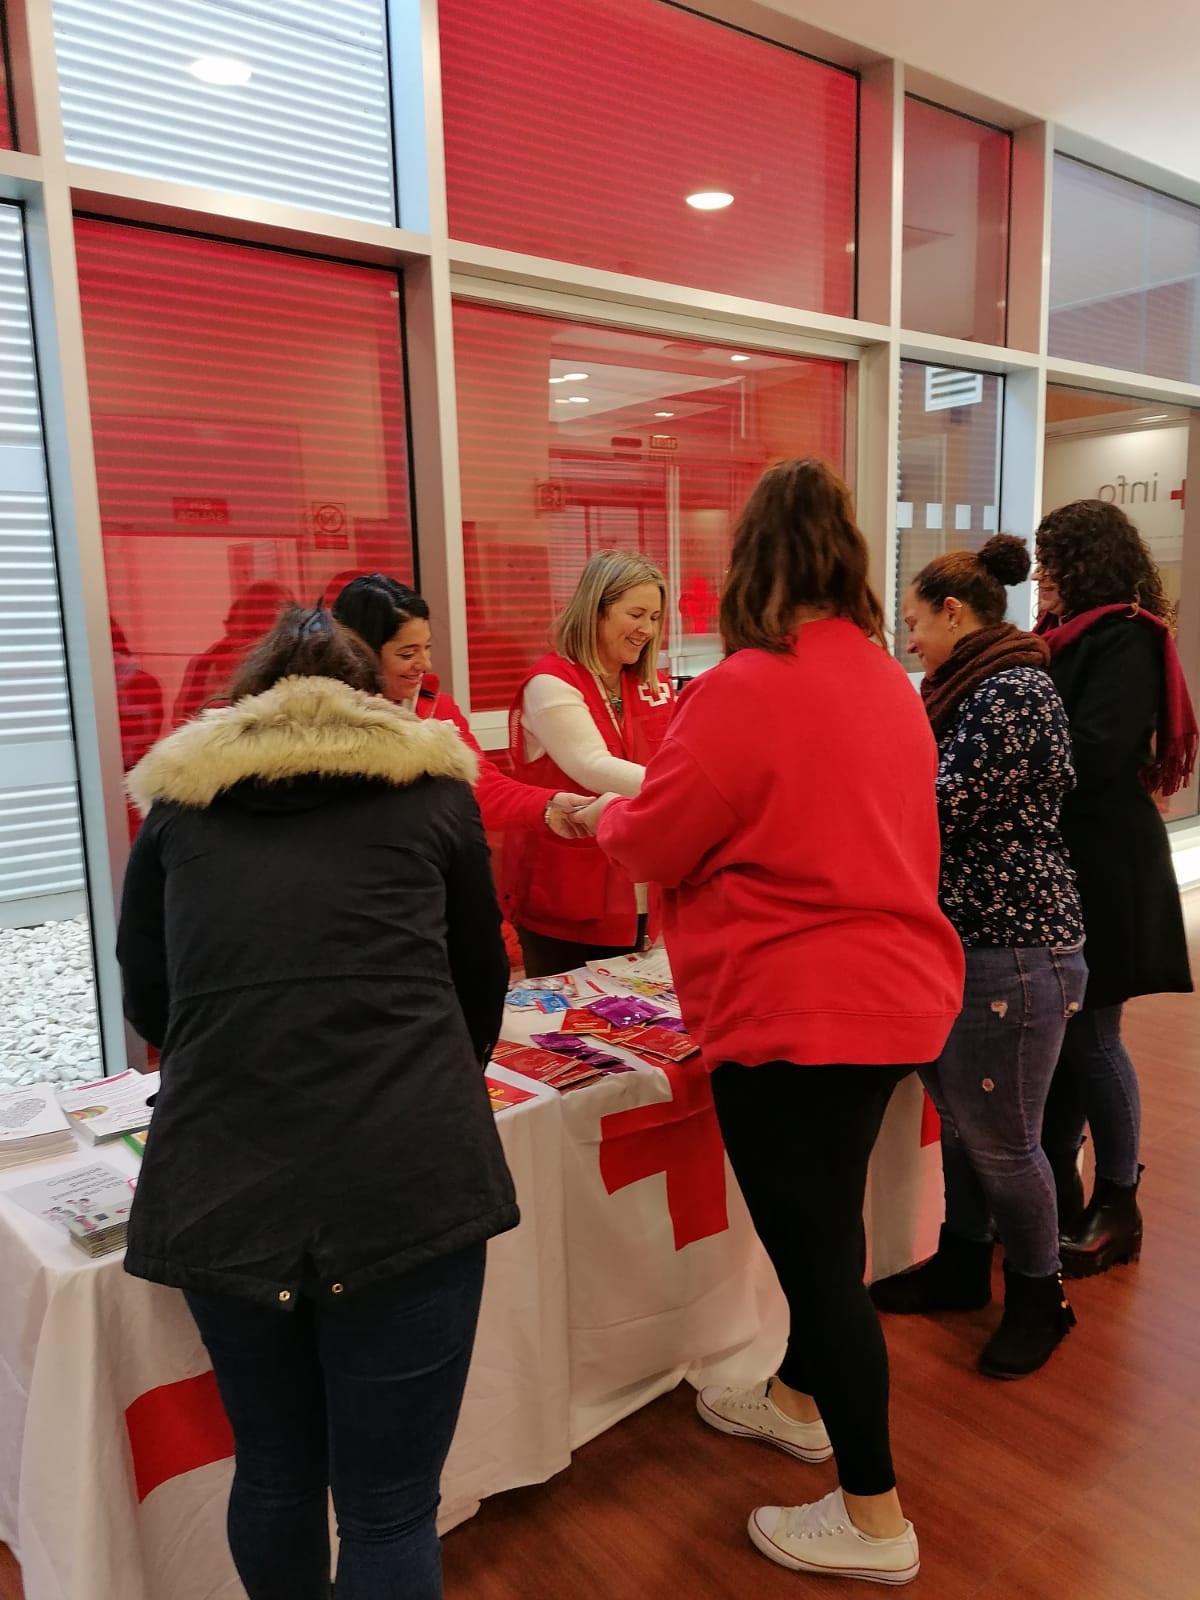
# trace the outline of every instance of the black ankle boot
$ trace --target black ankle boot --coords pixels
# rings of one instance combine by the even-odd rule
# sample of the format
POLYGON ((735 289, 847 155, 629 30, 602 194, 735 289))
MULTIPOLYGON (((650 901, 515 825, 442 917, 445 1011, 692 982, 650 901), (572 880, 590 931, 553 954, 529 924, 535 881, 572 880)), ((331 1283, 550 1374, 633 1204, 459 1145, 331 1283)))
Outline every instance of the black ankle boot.
POLYGON ((1003 1319, 979 1358, 980 1371, 989 1376, 1006 1379, 1016 1378, 1036 1371, 1046 1363, 1057 1346, 1075 1324, 1076 1317, 1068 1302, 1060 1273, 1033 1279, 1012 1272, 1004 1263, 1005 1301, 1003 1319))
POLYGON ((1085 1197, 1082 1177, 1078 1165, 1078 1153, 1069 1156, 1057 1154, 1048 1157, 1055 1187, 1058 1218, 1058 1229, 1060 1236, 1070 1233, 1078 1224, 1085 1208, 1085 1197))
POLYGON ((950 1310, 979 1310, 991 1302, 991 1269, 993 1245, 960 1239, 942 1225, 936 1254, 920 1266, 875 1282, 869 1287, 872 1300, 878 1310, 899 1314, 910 1314, 950 1310))
POLYGON ((1121 1186, 1098 1177, 1093 1194, 1076 1227, 1061 1236, 1061 1249, 1064 1277, 1081 1278, 1102 1274, 1114 1266, 1134 1262, 1140 1257, 1144 1221, 1136 1201, 1143 1168, 1139 1165, 1137 1182, 1131 1186, 1121 1186))

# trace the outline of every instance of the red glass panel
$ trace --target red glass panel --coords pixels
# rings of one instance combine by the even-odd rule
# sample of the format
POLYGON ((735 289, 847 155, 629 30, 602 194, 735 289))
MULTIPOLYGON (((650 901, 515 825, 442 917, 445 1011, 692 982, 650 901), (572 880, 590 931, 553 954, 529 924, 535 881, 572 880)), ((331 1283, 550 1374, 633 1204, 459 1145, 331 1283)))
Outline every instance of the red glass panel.
POLYGON ((931 559, 951 549, 978 549, 997 530, 1001 458, 1000 424, 1003 380, 997 376, 906 361, 901 363, 901 383, 895 639, 897 656, 905 659, 908 639, 898 610, 906 587, 931 559))
POLYGON ((656 0, 439 0, 450 231, 456 239, 844 316, 853 313, 857 80, 850 74, 656 0), (725 210, 703 212, 688 207, 686 197, 701 192, 733 194, 725 210))
POLYGON ((8 79, 7 40, 7 31, 4 7, 0 3, 0 148, 9 149, 15 148, 15 140, 8 79))
POLYGON ((155 736, 220 694, 245 650, 271 623, 283 599, 315 603, 342 574, 379 568, 406 579, 412 565, 398 280, 389 272, 81 218, 77 225, 77 246, 106 563, 126 765, 136 760, 155 736))
POLYGON ((843 363, 684 341, 459 302, 454 309, 472 710, 507 709, 522 673, 547 646, 551 620, 573 591, 581 566, 596 550, 609 547, 640 549, 663 567, 671 582, 667 646, 673 675, 688 676, 719 659, 715 614, 735 517, 762 469, 774 459, 813 453, 842 466, 847 380, 843 363))
POLYGON ((1005 339, 1011 138, 1010 134, 909 96, 905 105, 902 318, 905 328, 994 344, 1005 339))

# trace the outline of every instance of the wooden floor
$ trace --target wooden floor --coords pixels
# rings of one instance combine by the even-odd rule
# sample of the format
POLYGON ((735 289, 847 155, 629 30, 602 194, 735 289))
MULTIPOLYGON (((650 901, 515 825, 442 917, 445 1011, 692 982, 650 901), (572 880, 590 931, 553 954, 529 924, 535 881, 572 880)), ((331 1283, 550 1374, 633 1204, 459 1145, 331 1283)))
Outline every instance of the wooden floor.
MULTIPOLYGON (((921 1539, 923 1571, 908 1593, 930 1600, 1200 1600, 1200 1001, 1161 996, 1130 1006, 1127 1033, 1143 1082, 1146 1246, 1141 1264, 1071 1288, 1080 1324, 1044 1372, 1017 1383, 1001 1384, 977 1376, 972 1363, 997 1313, 886 1322, 892 1361, 894 1446, 904 1503, 921 1539)), ((752 1505, 812 1499, 834 1486, 833 1468, 797 1464, 764 1447, 728 1440, 699 1424, 685 1386, 580 1451, 570 1469, 550 1484, 500 1497, 445 1541, 447 1600, 771 1600, 787 1596, 844 1596, 856 1586, 788 1574, 755 1554, 743 1532, 752 1505)), ((16 1564, 0 1546, 0 1600, 22 1600, 16 1564)), ((1195 969, 1200 973, 1200 896, 1190 897, 1195 969)))

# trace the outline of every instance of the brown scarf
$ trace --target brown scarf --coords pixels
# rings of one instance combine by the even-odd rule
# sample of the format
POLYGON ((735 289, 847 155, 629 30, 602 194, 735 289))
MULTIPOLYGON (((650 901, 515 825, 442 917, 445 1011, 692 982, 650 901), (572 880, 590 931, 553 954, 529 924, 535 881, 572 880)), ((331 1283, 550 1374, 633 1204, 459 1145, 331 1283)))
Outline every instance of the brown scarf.
POLYGON ((1001 671, 1018 667, 1047 668, 1050 652, 1044 640, 1007 623, 976 630, 961 639, 945 662, 923 680, 921 692, 935 735, 939 741, 950 726, 961 703, 990 677, 1001 671))

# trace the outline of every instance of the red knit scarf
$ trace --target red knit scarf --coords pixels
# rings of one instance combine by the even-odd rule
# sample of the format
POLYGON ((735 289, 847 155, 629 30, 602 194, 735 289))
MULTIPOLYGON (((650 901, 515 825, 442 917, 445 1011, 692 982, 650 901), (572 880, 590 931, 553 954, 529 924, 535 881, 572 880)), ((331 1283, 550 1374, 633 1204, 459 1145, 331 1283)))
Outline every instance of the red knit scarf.
POLYGON ((1107 616, 1124 615, 1154 627, 1163 647, 1164 693, 1159 709, 1154 758, 1140 775, 1148 792, 1171 796, 1188 783, 1195 767, 1200 740, 1200 731, 1181 663, 1167 622, 1152 613, 1126 602, 1098 607, 1075 615, 1063 622, 1048 613, 1038 621, 1036 632, 1044 638, 1054 658, 1107 616))
POLYGON ((959 641, 946 661, 922 681, 921 692, 935 735, 939 740, 949 728, 962 702, 985 681, 996 673, 1018 667, 1046 668, 1051 654, 1044 641, 1006 622, 967 634, 959 641))

